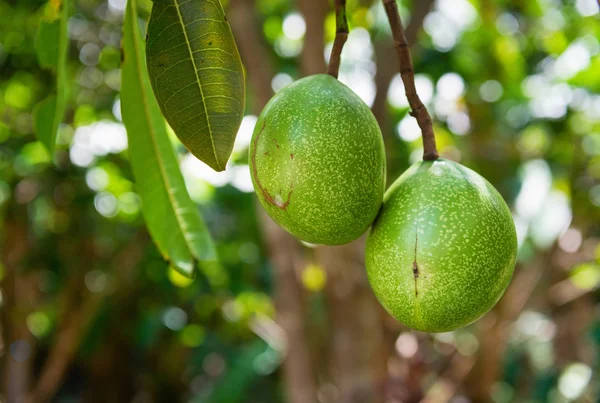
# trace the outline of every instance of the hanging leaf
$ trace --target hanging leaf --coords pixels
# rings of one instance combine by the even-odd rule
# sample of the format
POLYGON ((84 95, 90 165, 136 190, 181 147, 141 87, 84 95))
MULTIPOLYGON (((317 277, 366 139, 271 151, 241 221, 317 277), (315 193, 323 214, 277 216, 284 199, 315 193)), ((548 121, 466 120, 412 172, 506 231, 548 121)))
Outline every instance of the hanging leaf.
POLYGON ((122 83, 121 100, 123 120, 127 130, 129 147, 129 156, 138 190, 142 200, 142 210, 151 235, 165 259, 169 261, 175 269, 188 276, 193 276, 196 261, 216 261, 216 255, 211 238, 196 206, 189 197, 178 164, 176 156, 166 131, 166 125, 152 92, 145 64, 143 43, 138 23, 136 0, 129 0, 125 16, 123 41, 124 55, 122 66, 122 83))
POLYGON ((243 68, 232 33, 219 0, 155 0, 149 22, 146 48, 148 67, 153 89, 163 114, 179 138, 191 153, 217 171, 224 170, 232 150, 234 142, 243 114, 245 98, 245 86, 243 68))
POLYGON ((67 88, 67 69, 69 41, 67 27, 69 15, 70 0, 50 0, 46 7, 46 14, 40 22, 36 36, 35 45, 38 61, 42 67, 53 69, 56 75, 56 91, 38 104, 34 110, 34 120, 36 135, 53 157, 58 129, 64 117, 68 95, 67 88))

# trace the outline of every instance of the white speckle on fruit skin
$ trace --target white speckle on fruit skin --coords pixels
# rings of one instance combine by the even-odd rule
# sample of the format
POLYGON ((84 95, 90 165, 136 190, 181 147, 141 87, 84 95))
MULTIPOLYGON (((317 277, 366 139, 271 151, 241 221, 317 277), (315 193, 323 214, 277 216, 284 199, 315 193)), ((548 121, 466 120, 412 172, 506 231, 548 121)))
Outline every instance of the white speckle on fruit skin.
POLYGON ((372 223, 381 205, 385 186, 385 155, 382 136, 378 125, 368 106, 347 87, 329 75, 321 74, 299 80, 277 93, 260 114, 250 146, 250 165, 253 181, 258 198, 271 217, 280 225, 299 238, 310 243, 335 245, 349 242, 359 237, 372 223))
POLYGON ((509 283, 515 264, 517 248, 516 233, 510 212, 499 194, 484 178, 460 164, 440 159, 434 162, 421 162, 410 167, 386 192, 382 209, 369 234, 367 242, 366 259, 369 280, 377 297, 388 311, 403 323, 418 330, 433 332, 447 331, 467 325, 482 316, 497 302, 509 283), (419 274, 416 293, 412 269, 415 245, 415 230, 418 234, 417 255, 419 274))

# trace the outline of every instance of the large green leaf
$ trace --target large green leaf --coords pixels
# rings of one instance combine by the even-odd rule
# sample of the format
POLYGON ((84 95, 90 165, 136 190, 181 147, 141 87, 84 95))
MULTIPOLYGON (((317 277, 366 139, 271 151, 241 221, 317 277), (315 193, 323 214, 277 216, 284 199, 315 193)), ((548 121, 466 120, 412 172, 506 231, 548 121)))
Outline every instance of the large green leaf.
POLYGON ((70 0, 51 0, 46 7, 46 16, 42 18, 38 28, 35 44, 36 51, 40 65, 44 67, 54 69, 56 74, 56 93, 50 95, 34 108, 34 120, 36 135, 48 150, 52 157, 54 152, 58 128, 64 117, 68 95, 67 74, 68 50, 69 41, 67 27, 69 15, 70 0))
POLYGON ((147 44, 147 61, 153 89, 163 114, 177 135, 190 152, 217 171, 225 170, 243 114, 245 97, 245 87, 243 67, 232 33, 219 0, 155 0, 148 27, 147 44))
POLYGON ((145 64, 143 42, 138 23, 136 0, 129 0, 125 16, 123 44, 124 50, 124 59, 122 65, 122 83, 121 100, 123 120, 127 130, 129 146, 129 156, 138 190, 142 200, 142 210, 151 235, 165 259, 169 261, 175 269, 188 276, 193 276, 196 261, 216 261, 215 250, 210 236, 196 206, 192 201, 186 189, 176 156, 167 134, 166 125, 152 92, 145 64))

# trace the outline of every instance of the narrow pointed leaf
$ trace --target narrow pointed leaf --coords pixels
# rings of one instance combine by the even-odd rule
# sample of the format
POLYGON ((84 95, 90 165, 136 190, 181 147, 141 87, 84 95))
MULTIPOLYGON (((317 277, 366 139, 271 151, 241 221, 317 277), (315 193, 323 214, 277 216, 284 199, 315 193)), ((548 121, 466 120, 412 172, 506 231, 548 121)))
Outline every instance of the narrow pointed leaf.
POLYGON ((153 89, 163 114, 179 138, 191 153, 217 171, 223 171, 232 150, 235 138, 243 115, 245 96, 245 87, 243 67, 232 33, 219 0, 155 0, 149 22, 146 48, 148 69, 153 89))
POLYGON ((42 67, 54 69, 56 76, 56 86, 55 93, 50 95, 34 108, 34 120, 36 135, 48 150, 51 156, 54 154, 57 133, 60 124, 63 120, 66 108, 68 94, 67 75, 68 51, 69 40, 67 27, 69 15, 70 0, 51 0, 48 6, 48 15, 42 19, 38 28, 35 45, 39 63, 42 67))
POLYGON ((215 261, 216 255, 211 238, 197 208, 187 192, 174 150, 167 135, 165 122, 153 95, 145 63, 143 42, 138 23, 136 0, 129 0, 126 9, 123 40, 124 58, 122 65, 122 85, 121 100, 123 120, 127 130, 129 146, 129 156, 138 190, 142 200, 142 210, 151 235, 165 259, 169 261, 175 269, 188 276, 193 276, 196 261, 215 261))

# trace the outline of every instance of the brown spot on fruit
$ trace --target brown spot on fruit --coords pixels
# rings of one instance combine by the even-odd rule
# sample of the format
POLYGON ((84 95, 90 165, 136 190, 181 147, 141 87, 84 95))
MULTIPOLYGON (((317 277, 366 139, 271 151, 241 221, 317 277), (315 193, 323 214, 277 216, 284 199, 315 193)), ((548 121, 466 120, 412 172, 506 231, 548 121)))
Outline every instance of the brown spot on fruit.
POLYGON ((292 153, 290 155, 290 157, 293 161, 294 157, 294 154, 292 153))
MULTIPOLYGON (((266 120, 265 120, 261 129, 256 138, 256 145, 251 155, 252 162, 252 166, 254 177, 256 181, 256 186, 260 191, 265 199, 268 203, 285 211, 289 205, 291 201, 291 195, 293 191, 294 184, 292 182, 290 190, 285 201, 278 201, 274 196, 270 194, 266 188, 262 186, 259 179, 257 169, 256 158, 256 154, 258 146, 259 139, 264 131, 266 124, 266 120)), ((278 149, 280 148, 275 139, 273 139, 278 149)), ((267 155, 268 151, 264 154, 267 155)))
POLYGON ((413 264, 413 272, 414 284, 415 296, 418 296, 418 293, 417 280, 419 276, 419 270, 418 265, 416 261, 414 261, 413 264))
POLYGON ((417 261, 417 257, 418 237, 418 233, 416 229, 415 230, 415 239, 414 258, 412 271, 413 271, 414 284, 415 296, 418 296, 417 280, 419 276, 419 269, 417 261))

